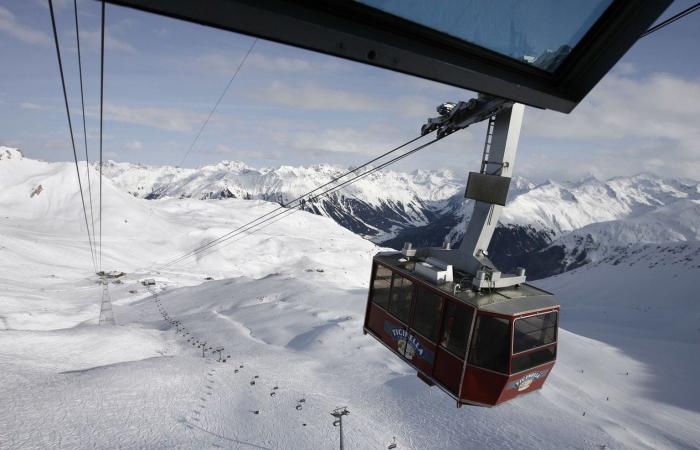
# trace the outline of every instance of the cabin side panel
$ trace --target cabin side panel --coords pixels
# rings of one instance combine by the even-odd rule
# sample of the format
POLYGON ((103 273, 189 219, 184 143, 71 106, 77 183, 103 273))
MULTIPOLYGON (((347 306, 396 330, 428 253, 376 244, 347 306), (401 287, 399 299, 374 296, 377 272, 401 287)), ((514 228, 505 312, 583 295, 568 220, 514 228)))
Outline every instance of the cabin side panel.
POLYGON ((552 363, 527 371, 512 375, 508 380, 503 391, 497 401, 499 403, 510 400, 519 395, 525 394, 540 389, 543 385, 554 365, 554 361, 552 363))
POLYGON ((468 402, 489 405, 496 405, 508 381, 508 376, 468 365, 466 369, 462 387, 462 391, 461 395, 462 399, 468 402))

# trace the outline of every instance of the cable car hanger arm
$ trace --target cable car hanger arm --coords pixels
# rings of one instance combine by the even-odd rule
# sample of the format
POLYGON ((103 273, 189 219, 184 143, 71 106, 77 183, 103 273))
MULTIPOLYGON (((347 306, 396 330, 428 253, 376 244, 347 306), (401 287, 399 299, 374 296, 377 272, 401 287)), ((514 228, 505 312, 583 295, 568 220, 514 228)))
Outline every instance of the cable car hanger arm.
POLYGON ((441 278, 452 282, 452 267, 473 276, 471 284, 478 289, 507 287, 524 283, 526 278, 524 269, 519 269, 517 274, 502 274, 488 258, 488 247, 505 204, 513 170, 524 110, 524 105, 503 99, 480 94, 477 98, 464 102, 444 103, 437 107, 438 117, 428 119, 421 129, 423 135, 436 131, 438 137, 442 137, 481 121, 489 119, 480 172, 470 172, 465 197, 474 200, 474 207, 459 249, 450 249, 448 243, 442 248, 413 249, 411 243, 406 243, 402 251, 407 257, 419 256, 425 259, 419 268, 423 275, 438 282, 441 278))

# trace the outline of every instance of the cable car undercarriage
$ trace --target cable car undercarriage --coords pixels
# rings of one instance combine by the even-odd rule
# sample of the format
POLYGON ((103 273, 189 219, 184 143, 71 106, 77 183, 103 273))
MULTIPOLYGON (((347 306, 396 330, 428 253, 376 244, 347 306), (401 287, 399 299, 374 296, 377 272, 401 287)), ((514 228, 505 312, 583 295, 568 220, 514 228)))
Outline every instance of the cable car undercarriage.
POLYGON ((489 259, 487 250, 505 203, 512 174, 524 109, 524 105, 497 98, 481 95, 467 102, 445 103, 436 108, 440 116, 430 119, 422 127, 422 135, 435 131, 441 137, 483 120, 489 120, 480 172, 469 172, 465 197, 474 200, 474 207, 460 247, 452 250, 447 243, 441 248, 414 248, 407 242, 401 252, 382 252, 374 257, 370 287, 363 329, 417 370, 418 377, 430 385, 437 385, 456 400, 458 406, 465 404, 492 406, 541 388, 555 363, 556 354, 559 305, 552 294, 525 283, 525 269, 519 269, 515 275, 500 272, 489 259))

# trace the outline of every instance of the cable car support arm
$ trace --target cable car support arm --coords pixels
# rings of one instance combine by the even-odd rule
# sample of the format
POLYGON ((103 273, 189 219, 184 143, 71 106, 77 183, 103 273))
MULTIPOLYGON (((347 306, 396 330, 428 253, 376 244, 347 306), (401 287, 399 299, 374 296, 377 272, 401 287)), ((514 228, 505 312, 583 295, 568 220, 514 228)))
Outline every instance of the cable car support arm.
POLYGON ((526 279, 524 269, 519 269, 517 274, 502 274, 489 259, 487 250, 504 207, 512 175, 524 110, 524 105, 502 99, 482 95, 467 102, 444 103, 436 108, 440 116, 429 119, 422 127, 423 135, 437 130, 438 137, 442 137, 475 123, 489 119, 480 172, 469 172, 465 197, 474 200, 474 208, 459 249, 450 249, 448 244, 441 248, 413 249, 410 243, 405 244, 403 252, 406 256, 419 256, 426 259, 419 269, 423 275, 436 280, 452 281, 452 267, 473 276, 471 284, 478 289, 507 287, 523 283, 526 279))

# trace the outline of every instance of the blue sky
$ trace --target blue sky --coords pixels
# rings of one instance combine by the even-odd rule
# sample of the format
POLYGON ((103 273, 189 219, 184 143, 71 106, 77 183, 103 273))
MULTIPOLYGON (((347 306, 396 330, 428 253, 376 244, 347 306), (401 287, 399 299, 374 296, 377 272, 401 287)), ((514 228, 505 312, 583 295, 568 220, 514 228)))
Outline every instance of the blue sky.
MULTIPOLYGON (((226 159, 243 161, 255 167, 325 163, 355 165, 416 135, 424 118, 434 115, 434 107, 442 101, 468 99, 473 93, 377 68, 260 40, 192 152, 182 161, 192 139, 252 42, 252 38, 110 5, 107 6, 104 149, 106 157, 119 161, 196 166, 226 159)), ((699 179, 700 163, 700 13, 696 13, 638 42, 571 115, 527 109, 515 173, 536 179, 577 179, 591 174, 602 178, 645 172, 699 179)), ((2 0, 0 10, 0 145, 20 147, 27 156, 55 161, 72 159, 47 3, 42 0, 2 0)), ((79 0, 90 159, 97 157, 97 121, 99 85, 99 2, 79 0)), ((463 171, 477 168, 485 132, 482 124, 462 132, 402 162, 398 169, 447 168, 463 171)), ((55 4, 79 155, 84 155, 72 1, 56 0, 55 4)), ((664 16, 668 16, 689 6, 693 1, 676 1, 664 16)))

